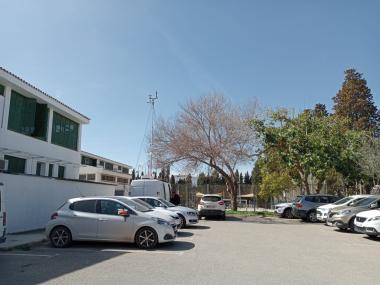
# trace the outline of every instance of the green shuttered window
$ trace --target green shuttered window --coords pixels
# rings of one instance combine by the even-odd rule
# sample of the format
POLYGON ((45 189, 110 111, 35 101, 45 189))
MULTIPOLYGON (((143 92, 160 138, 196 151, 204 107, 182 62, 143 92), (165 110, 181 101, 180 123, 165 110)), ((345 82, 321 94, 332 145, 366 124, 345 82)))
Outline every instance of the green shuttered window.
POLYGON ((26 97, 12 90, 11 97, 8 125, 8 129, 22 134, 34 137, 39 139, 46 140, 47 129, 48 119, 48 109, 46 104, 39 104, 35 99, 26 97))
POLYGON ((55 112, 54 111, 53 118, 52 135, 51 142, 57 145, 59 145, 70 149, 77 150, 78 138, 78 129, 79 125, 73 121, 55 112))

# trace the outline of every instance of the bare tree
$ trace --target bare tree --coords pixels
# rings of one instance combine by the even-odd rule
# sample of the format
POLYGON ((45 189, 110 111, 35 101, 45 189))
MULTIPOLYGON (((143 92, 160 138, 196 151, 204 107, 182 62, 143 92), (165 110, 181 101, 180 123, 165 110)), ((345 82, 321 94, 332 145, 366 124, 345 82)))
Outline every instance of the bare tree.
POLYGON ((238 178, 234 174, 237 165, 252 161, 259 145, 254 132, 249 123, 256 115, 257 109, 256 104, 248 104, 250 108, 246 106, 243 108, 234 105, 222 95, 214 94, 202 97, 197 100, 191 100, 181 107, 180 111, 174 119, 169 120, 161 119, 157 122, 154 133, 154 142, 152 148, 153 155, 158 165, 170 165, 176 163, 183 163, 185 167, 190 167, 196 168, 203 164, 209 166, 217 171, 226 181, 227 190, 231 197, 233 210, 237 210, 237 200, 238 178))

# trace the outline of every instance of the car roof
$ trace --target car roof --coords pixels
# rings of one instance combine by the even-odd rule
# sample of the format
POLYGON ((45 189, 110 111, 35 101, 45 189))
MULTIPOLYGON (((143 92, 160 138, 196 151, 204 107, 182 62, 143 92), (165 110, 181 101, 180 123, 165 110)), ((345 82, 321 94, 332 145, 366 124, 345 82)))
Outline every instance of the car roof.
POLYGON ((84 197, 78 197, 69 199, 68 202, 71 203, 79 201, 89 200, 100 199, 108 199, 113 200, 117 199, 117 196, 88 196, 84 197))
POLYGON ((139 198, 137 199, 143 198, 147 198, 160 199, 160 197, 150 196, 134 196, 129 198, 139 198))

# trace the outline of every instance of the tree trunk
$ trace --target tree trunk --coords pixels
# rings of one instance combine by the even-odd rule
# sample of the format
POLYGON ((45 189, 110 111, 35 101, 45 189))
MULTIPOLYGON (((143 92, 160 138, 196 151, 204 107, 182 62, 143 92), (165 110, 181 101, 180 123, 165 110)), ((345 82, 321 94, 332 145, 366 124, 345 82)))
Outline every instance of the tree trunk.
POLYGON ((233 179, 228 178, 226 181, 227 190, 229 193, 231 197, 231 208, 233 211, 237 211, 238 208, 237 199, 238 186, 237 182, 233 179))
POLYGON ((308 177, 305 175, 303 179, 303 183, 305 188, 305 191, 307 195, 310 195, 310 187, 308 181, 308 177))
POLYGON ((323 181, 317 180, 317 184, 316 193, 319 194, 320 194, 321 189, 323 184, 323 181))

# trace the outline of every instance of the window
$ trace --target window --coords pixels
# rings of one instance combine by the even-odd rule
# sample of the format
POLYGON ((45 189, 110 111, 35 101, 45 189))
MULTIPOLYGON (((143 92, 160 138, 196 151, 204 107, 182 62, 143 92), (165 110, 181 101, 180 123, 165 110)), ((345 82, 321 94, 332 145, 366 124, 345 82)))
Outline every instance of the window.
POLYGON ((329 200, 327 196, 319 196, 319 203, 325 203, 323 204, 329 203, 329 200))
POLYGON ((8 129, 19 133, 40 139, 46 140, 47 131, 48 115, 48 109, 46 104, 41 104, 37 103, 36 99, 26 97, 12 90, 9 114, 8 129))
POLYGON ((118 177, 117 179, 117 183, 124 184, 128 184, 128 179, 126 178, 118 177))
POLYGON ((84 201, 73 202, 75 203, 71 204, 69 208, 74 211, 84 212, 91 213, 95 213, 96 211, 96 200, 82 200, 84 201))
POLYGON ((119 203, 109 200, 100 200, 100 214, 111 215, 118 215, 119 211, 122 210, 129 210, 125 206, 119 203))
POLYGON ((104 161, 100 160, 99 163, 99 165, 104 167, 104 161))
POLYGON ((54 111, 53 118, 52 135, 51 142, 54 144, 65 147, 70 149, 77 150, 78 136, 78 132, 79 124, 55 112, 54 111))
POLYGON ((45 176, 45 163, 39 162, 37 162, 36 169, 36 175, 39 176, 45 176))
POLYGON ((95 174, 87 174, 87 180, 94 181, 95 181, 95 174))
POLYGON ((118 170, 121 171, 122 169, 122 167, 120 166, 118 166, 118 170))
MULTIPOLYGON (((329 203, 334 203, 340 200, 339 199, 339 198, 332 196, 328 196, 329 203)), ((342 201, 342 204, 346 202, 345 200, 343 203, 342 201)), ((349 197, 346 198, 351 199, 349 197)))
POLYGON ((4 157, 8 162, 8 171, 12 173, 25 173, 25 168, 26 160, 21 158, 5 155, 4 157))
POLYGON ((4 96, 5 91, 5 87, 4 86, 0 84, 0 95, 4 96))
POLYGON ((113 164, 109 163, 106 162, 105 165, 105 169, 110 170, 112 171, 113 169, 113 164))
POLYGON ((313 196, 306 196, 305 199, 305 201, 310 202, 315 202, 315 197, 313 196))
POLYGON ((49 171, 48 176, 50 177, 54 176, 53 175, 54 164, 49 164, 49 171))
POLYGON ((59 166, 58 169, 58 178, 63 179, 65 175, 65 167, 63 166, 59 166))
POLYGON ((115 182, 115 180, 116 180, 114 176, 106 175, 102 174, 101 176, 101 180, 104 181, 111 182, 115 182))
POLYGON ((96 167, 97 165, 97 161, 96 159, 84 156, 82 156, 81 160, 81 164, 83 165, 87 165, 96 167))
POLYGON ((79 176, 79 180, 85 181, 86 179, 86 175, 84 174, 80 174, 79 176))
POLYGON ((129 169, 125 167, 122 168, 122 173, 129 174, 129 169))
POLYGON ((217 202, 221 200, 221 197, 217 196, 205 196, 201 199, 204 201, 211 202, 217 202))

